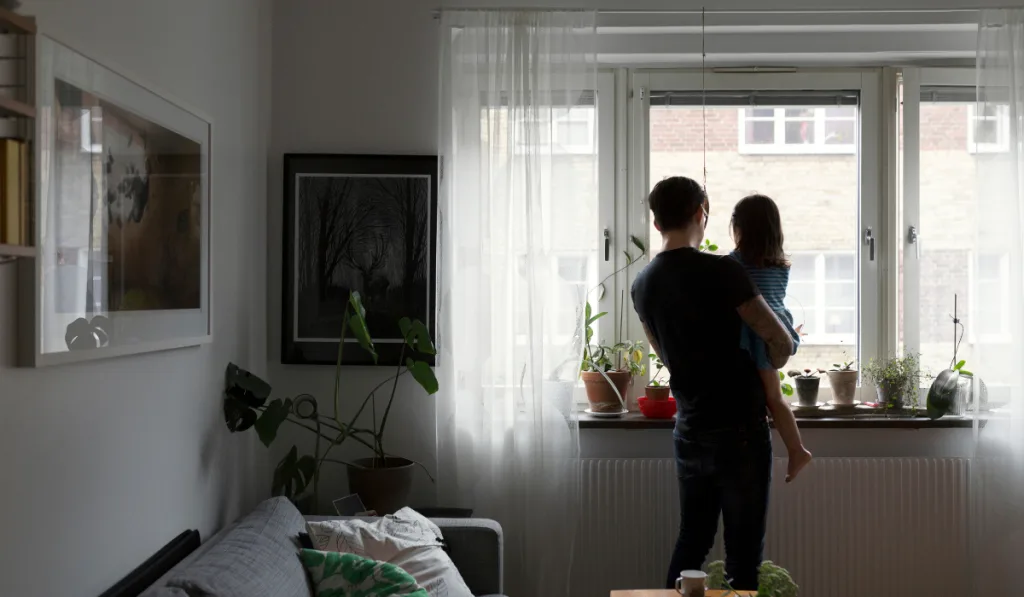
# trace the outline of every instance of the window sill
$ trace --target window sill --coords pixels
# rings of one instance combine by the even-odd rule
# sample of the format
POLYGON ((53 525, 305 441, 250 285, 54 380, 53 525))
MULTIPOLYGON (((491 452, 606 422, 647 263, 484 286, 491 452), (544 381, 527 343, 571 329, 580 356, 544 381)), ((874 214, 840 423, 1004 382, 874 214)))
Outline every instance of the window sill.
MULTIPOLYGON (((797 416, 798 427, 802 429, 948 429, 957 428, 970 429, 973 425, 973 419, 966 417, 944 417, 937 420, 932 420, 925 417, 904 417, 872 415, 859 415, 855 416, 821 418, 823 417, 805 418, 797 416)), ((674 425, 674 419, 649 419, 638 413, 629 413, 617 419, 600 418, 580 413, 579 418, 580 429, 626 429, 639 430, 672 429, 674 425)))

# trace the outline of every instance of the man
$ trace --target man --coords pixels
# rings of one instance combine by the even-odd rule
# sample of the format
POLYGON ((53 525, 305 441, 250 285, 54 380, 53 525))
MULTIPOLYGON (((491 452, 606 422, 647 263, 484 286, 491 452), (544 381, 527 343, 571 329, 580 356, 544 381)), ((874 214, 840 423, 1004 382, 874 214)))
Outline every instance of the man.
POLYGON ((757 590, 757 569, 762 559, 772 462, 771 435, 766 419, 766 399, 762 381, 749 354, 740 347, 741 322, 746 322, 766 343, 772 365, 782 369, 794 349, 790 335, 760 295, 742 265, 731 258, 700 252, 710 211, 707 195, 696 181, 680 176, 660 181, 649 194, 649 205, 663 240, 662 251, 638 275, 632 287, 632 300, 652 347, 671 374, 671 389, 678 404, 674 440, 682 518, 679 536, 669 568, 667 586, 673 586, 681 570, 700 568, 713 544, 720 512, 724 521, 727 575, 736 589, 757 590))

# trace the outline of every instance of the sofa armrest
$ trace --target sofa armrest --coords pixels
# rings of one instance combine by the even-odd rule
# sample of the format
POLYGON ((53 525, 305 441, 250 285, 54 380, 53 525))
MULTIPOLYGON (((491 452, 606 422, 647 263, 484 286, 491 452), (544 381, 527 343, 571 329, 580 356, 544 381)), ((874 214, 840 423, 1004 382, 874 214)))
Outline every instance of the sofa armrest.
POLYGON ((503 535, 501 527, 496 521, 485 519, 442 519, 432 519, 440 528, 448 548, 448 552, 458 570, 474 595, 484 595, 501 594, 503 587, 503 535))

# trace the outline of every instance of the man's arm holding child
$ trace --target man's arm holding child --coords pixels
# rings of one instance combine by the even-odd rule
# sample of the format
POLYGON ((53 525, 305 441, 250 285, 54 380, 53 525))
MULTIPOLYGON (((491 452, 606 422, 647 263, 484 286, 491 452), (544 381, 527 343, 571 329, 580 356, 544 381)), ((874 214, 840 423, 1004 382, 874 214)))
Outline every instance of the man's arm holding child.
POLYGON ((758 295, 737 306, 737 311, 745 323, 759 336, 765 341, 770 362, 775 369, 780 369, 784 367, 794 351, 794 344, 790 333, 761 296, 758 295))

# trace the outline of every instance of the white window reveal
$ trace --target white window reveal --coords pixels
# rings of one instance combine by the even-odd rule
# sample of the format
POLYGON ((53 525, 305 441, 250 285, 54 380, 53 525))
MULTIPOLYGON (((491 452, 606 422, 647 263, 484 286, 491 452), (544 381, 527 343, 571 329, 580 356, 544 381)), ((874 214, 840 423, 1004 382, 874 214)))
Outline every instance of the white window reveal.
POLYGON ((753 107, 739 110, 739 149, 741 153, 752 154, 851 154, 856 152, 857 110, 855 106, 816 107, 812 106, 792 107, 753 107))

